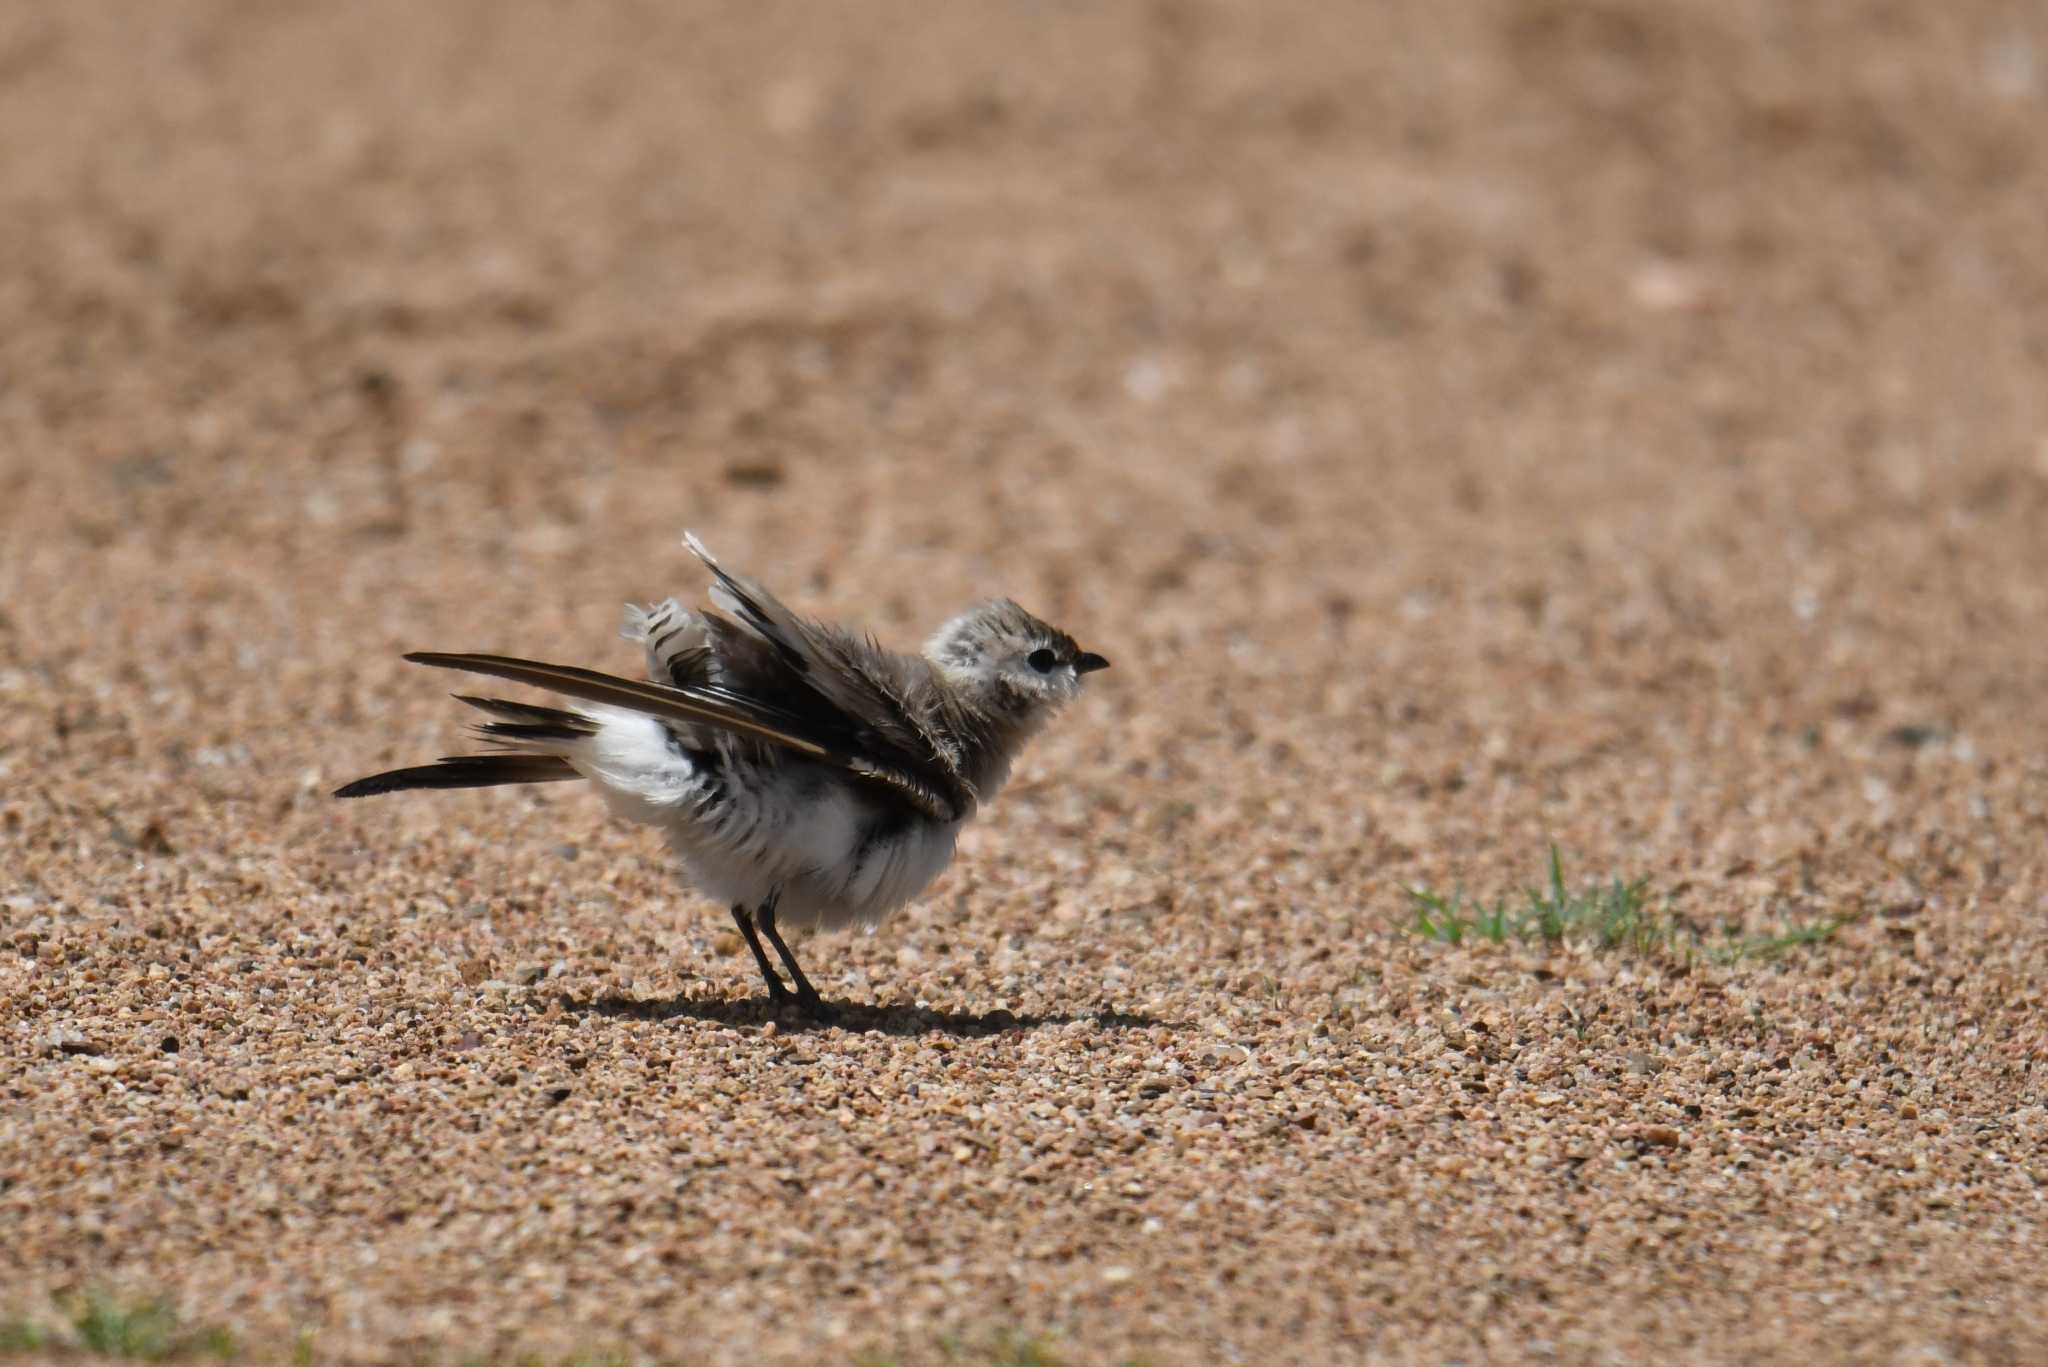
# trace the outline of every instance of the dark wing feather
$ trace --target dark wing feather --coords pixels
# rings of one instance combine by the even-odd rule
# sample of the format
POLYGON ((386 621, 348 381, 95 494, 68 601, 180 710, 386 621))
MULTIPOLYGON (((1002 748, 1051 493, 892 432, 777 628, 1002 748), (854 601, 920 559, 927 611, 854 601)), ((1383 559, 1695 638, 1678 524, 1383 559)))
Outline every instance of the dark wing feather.
POLYGON ((801 619, 755 579, 726 570, 692 534, 684 541, 715 578, 711 600, 732 615, 751 641, 767 647, 779 665, 776 691, 801 695, 805 715, 814 711, 835 717, 846 734, 857 738, 862 750, 889 756, 891 761, 948 794, 962 813, 972 809, 978 798, 962 775, 961 756, 946 727, 935 724, 934 707, 918 705, 932 693, 924 661, 892 654, 837 629, 801 619))
POLYGON ((541 687, 585 701, 608 704, 683 724, 706 727, 776 746, 881 784, 934 820, 953 821, 964 815, 971 804, 948 769, 934 768, 916 756, 898 753, 885 745, 864 743, 855 720, 828 709, 798 711, 765 703, 715 685, 674 686, 650 681, 631 680, 576 667, 487 654, 416 652, 404 656, 410 662, 500 677, 541 687))
POLYGON ((436 763, 393 770, 361 778, 334 791, 335 798, 355 798, 411 789, 452 789, 573 780, 582 776, 565 761, 557 757, 540 755, 449 756, 436 763))
POLYGON ((591 719, 574 712, 501 699, 455 694, 459 701, 504 719, 480 724, 476 732, 488 742, 521 749, 528 753, 553 745, 570 744, 595 734, 598 728, 591 719))

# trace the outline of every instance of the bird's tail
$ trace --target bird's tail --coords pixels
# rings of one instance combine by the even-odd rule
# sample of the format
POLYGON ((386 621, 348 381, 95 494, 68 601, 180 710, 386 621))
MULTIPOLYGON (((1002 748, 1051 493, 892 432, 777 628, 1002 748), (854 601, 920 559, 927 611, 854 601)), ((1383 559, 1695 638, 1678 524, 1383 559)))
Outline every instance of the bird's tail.
POLYGON ((459 700, 499 718, 476 727, 478 736, 500 749, 498 753, 444 757, 434 763, 398 769, 360 778, 334 791, 337 798, 354 798, 413 789, 449 789, 563 781, 582 777, 563 754, 598 730, 595 721, 577 712, 503 700, 457 694, 459 700))

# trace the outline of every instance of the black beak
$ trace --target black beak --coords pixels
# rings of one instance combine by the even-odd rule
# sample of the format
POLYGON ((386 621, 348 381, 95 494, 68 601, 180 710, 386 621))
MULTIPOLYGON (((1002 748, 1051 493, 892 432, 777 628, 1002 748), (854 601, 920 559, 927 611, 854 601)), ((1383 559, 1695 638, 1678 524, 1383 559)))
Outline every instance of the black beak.
POLYGON ((1091 652, 1084 652, 1076 656, 1073 666, 1077 676, 1108 668, 1110 663, 1106 658, 1099 654, 1091 652))

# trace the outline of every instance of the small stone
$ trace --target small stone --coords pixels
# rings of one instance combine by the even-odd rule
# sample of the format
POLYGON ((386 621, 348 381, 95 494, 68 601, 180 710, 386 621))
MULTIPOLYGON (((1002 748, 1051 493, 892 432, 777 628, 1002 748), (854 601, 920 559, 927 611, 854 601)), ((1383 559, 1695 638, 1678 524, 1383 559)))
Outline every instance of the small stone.
POLYGON ((88 1037, 75 1028, 60 1026, 52 1029, 46 1039, 46 1046, 50 1052, 72 1056, 87 1055, 96 1055, 104 1052, 104 1046, 88 1037))
POLYGON ((784 471, 780 466, 771 462, 735 462, 727 465, 724 474, 728 483, 737 488, 766 489, 778 487, 784 482, 784 471))

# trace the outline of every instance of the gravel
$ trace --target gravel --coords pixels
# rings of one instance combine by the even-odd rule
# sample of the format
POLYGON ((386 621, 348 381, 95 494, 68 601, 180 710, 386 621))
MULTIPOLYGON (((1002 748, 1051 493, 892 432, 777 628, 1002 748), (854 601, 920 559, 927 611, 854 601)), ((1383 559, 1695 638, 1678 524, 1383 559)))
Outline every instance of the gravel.
POLYGON ((2042 39, 2010 6, 1549 5, 991 7, 263 6, 178 2, 0 10, 0 1252, 0 1326, 62 1328, 73 1296, 99 1291, 232 1331, 245 1359, 389 1363, 605 1353, 689 1362, 1572 1360, 2026 1361, 2048 1356, 2043 1083, 2048 837, 2048 381, 2042 39), (338 781, 459 746, 461 712, 403 649, 499 649, 623 670, 617 603, 696 589, 684 525, 806 606, 907 645, 974 595, 1011 593, 1117 663, 1029 756, 930 898, 881 930, 803 947, 837 1025, 772 1014, 725 915, 681 888, 655 841, 563 789, 330 801, 338 781), (1539 881, 1554 841, 1573 884, 1642 877, 1675 949, 1413 935, 1407 885, 1493 897, 1539 881), (1685 951, 1839 920, 1833 934, 1768 955, 1685 951))

